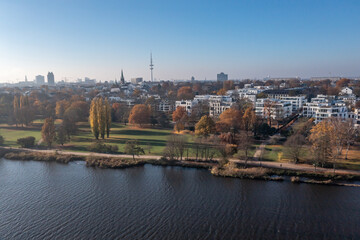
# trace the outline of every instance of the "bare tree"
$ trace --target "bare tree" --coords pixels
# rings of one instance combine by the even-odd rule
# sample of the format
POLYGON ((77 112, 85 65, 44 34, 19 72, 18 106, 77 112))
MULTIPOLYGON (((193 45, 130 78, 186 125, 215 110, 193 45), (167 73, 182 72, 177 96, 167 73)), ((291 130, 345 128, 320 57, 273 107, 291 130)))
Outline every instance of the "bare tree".
POLYGON ((298 163, 299 161, 299 159, 303 152, 303 148, 306 141, 305 137, 303 135, 299 134, 293 134, 295 135, 291 135, 287 140, 284 145, 285 146, 284 150, 285 156, 289 157, 289 158, 293 159, 294 163, 298 163))
POLYGON ((249 155, 253 142, 253 137, 251 136, 251 132, 243 131, 239 134, 238 139, 238 149, 241 150, 242 150, 242 156, 240 157, 244 157, 245 163, 245 168, 247 168, 247 163, 249 159, 249 155))

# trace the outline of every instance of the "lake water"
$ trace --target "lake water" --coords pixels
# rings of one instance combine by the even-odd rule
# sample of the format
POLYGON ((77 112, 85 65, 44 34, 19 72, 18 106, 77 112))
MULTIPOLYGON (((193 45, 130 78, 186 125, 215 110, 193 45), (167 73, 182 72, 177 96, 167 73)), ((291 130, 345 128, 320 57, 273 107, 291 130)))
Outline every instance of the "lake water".
POLYGON ((214 177, 208 171, 188 168, 147 166, 121 170, 88 168, 82 162, 66 164, 0 160, 0 239, 173 239, 350 239, 360 239, 360 188, 297 184, 286 182, 272 182, 223 178, 214 177))

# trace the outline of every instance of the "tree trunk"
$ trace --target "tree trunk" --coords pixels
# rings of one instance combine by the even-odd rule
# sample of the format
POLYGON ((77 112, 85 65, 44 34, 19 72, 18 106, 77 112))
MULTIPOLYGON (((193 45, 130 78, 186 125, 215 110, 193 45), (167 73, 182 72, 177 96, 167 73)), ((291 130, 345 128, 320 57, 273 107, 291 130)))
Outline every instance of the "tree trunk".
POLYGON ((349 148, 350 146, 350 142, 349 144, 348 142, 345 156, 345 160, 347 160, 349 148))

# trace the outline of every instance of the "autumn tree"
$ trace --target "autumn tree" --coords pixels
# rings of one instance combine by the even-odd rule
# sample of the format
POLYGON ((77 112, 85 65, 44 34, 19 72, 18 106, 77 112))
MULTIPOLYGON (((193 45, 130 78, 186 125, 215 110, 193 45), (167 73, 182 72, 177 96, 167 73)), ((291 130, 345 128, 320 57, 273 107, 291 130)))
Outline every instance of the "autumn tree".
POLYGON ((227 80, 223 82, 223 89, 225 89, 225 91, 229 90, 233 90, 234 88, 234 82, 231 80, 227 80))
POLYGON ((92 132, 96 139, 98 139, 100 135, 103 140, 105 137, 105 132, 108 138, 110 133, 111 117, 110 106, 107 99, 103 100, 102 98, 94 98, 91 103, 89 118, 90 126, 92 130, 92 132))
POLYGON ((248 107, 245 111, 242 117, 242 120, 243 128, 245 131, 247 133, 254 130, 256 123, 256 116, 255 112, 252 107, 248 107))
POLYGON ((49 146, 47 147, 51 147, 52 143, 54 142, 56 138, 56 134, 54 120, 51 118, 46 118, 42 127, 41 133, 42 135, 42 140, 49 146))
POLYGON ((212 119, 212 118, 206 115, 202 116, 198 123, 195 126, 195 134, 197 135, 206 137, 215 132, 215 123, 212 119))
POLYGON ((145 124, 149 124, 150 122, 151 111, 151 107, 147 105, 143 104, 136 104, 132 109, 129 115, 129 123, 134 124, 140 125, 141 126, 145 124))
POLYGON ((69 106, 70 105, 68 101, 64 100, 61 100, 56 102, 55 113, 58 118, 63 118, 64 114, 66 110, 69 106))
POLYGON ((125 105, 127 104, 121 103, 113 103, 112 106, 112 118, 114 121, 126 123, 127 122, 129 117, 129 113, 130 111, 128 106, 125 105))
POLYGON ((60 125, 58 129, 57 128, 56 137, 57 143, 61 144, 62 145, 68 141, 69 140, 67 136, 67 134, 63 125, 60 125))
POLYGON ((189 100, 194 98, 194 94, 190 86, 184 86, 180 88, 177 93, 177 98, 180 100, 189 100))
POLYGON ((300 158, 303 154, 303 151, 304 145, 306 142, 306 140, 304 136, 298 133, 290 136, 284 144, 284 152, 285 156, 293 160, 295 162, 293 163, 298 163, 300 158))
POLYGON ((95 99, 93 99, 91 103, 90 109, 89 120, 91 129, 94 136, 97 140, 99 137, 100 132, 99 129, 99 124, 98 113, 97 100, 95 99))
POLYGON ((186 108, 181 107, 177 107, 175 111, 172 114, 172 118, 175 123, 175 125, 174 127, 177 132, 179 132, 184 129, 186 121, 187 121, 188 117, 187 113, 185 109, 186 108))
POLYGON ((225 88, 220 89, 217 93, 217 95, 226 95, 226 91, 227 92, 225 88))
POLYGON ((329 121, 324 120, 313 127, 310 131, 309 141, 312 143, 312 152, 314 157, 315 163, 315 165, 319 162, 322 166, 331 158, 332 154, 332 142, 331 144, 332 138, 332 127, 329 121))
POLYGON ((221 113, 219 117, 219 121, 217 123, 217 131, 226 132, 231 132, 233 135, 241 129, 242 121, 242 115, 240 111, 233 108, 230 108, 221 113))

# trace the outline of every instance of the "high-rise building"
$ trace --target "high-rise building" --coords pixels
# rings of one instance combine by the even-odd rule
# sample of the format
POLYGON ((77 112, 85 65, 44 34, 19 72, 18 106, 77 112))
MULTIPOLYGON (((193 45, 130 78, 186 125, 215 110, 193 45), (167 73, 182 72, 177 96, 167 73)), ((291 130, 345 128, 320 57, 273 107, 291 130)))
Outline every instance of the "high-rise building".
POLYGON ((54 76, 53 72, 48 72, 47 77, 47 81, 49 85, 54 85, 55 83, 54 76))
POLYGON ((228 79, 228 75, 222 72, 218 74, 217 75, 217 81, 227 81, 228 79))
POLYGON ((35 83, 39 85, 41 85, 45 83, 45 77, 41 75, 37 75, 35 78, 35 83))
POLYGON ((125 84, 125 80, 123 74, 123 70, 121 70, 121 80, 120 78, 121 84, 125 84))

